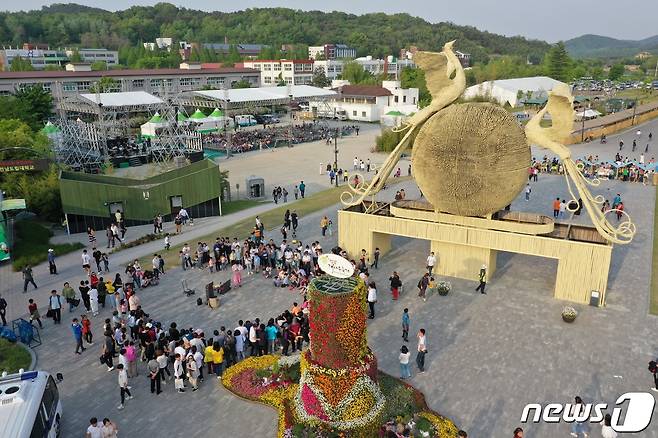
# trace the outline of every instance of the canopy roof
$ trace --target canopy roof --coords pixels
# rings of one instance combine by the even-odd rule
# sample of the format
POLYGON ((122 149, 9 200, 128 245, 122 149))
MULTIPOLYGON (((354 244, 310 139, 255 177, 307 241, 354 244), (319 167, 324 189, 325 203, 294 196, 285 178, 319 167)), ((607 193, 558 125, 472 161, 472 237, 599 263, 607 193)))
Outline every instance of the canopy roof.
POLYGON ((224 116, 223 112, 217 108, 215 108, 213 112, 207 117, 212 118, 219 118, 224 116))
POLYGON ((182 122, 187 121, 187 118, 180 110, 177 114, 177 120, 178 122, 182 122))
POLYGON ((50 134, 54 134, 60 132, 59 128, 53 124, 49 121, 48 121, 45 126, 40 131, 47 135, 50 134))
POLYGON ((222 90, 209 90, 193 91, 193 95, 223 102, 237 103, 282 101, 283 102, 289 100, 291 94, 293 99, 304 99, 330 97, 337 94, 333 91, 307 85, 293 85, 289 86, 249 88, 222 90))
POLYGON ((405 114, 399 111, 395 110, 394 111, 390 111, 385 114, 385 115, 390 116, 404 116, 405 114))
POLYGON ((206 118, 206 116, 200 109, 196 109, 196 110, 190 117, 190 119, 197 120, 201 120, 206 118))
POLYGON ((151 105, 162 104, 163 100, 155 96, 143 91, 136 91, 132 92, 117 92, 93 94, 79 94, 83 99, 89 101, 90 103, 101 104, 105 107, 117 107, 143 105, 151 105))
POLYGON ((158 112, 156 112, 151 118, 149 121, 149 123, 161 123, 163 122, 162 118, 158 112))
POLYGON ((576 116, 580 118, 584 117, 585 118, 594 118, 598 117, 602 114, 601 113, 595 110, 591 109, 586 109, 585 111, 576 113, 576 116))

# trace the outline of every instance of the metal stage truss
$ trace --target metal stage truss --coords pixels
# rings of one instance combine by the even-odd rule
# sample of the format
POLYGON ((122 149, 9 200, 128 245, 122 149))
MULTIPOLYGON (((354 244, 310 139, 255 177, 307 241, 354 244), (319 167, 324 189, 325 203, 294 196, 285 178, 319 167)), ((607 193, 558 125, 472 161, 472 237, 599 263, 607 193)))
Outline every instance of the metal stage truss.
POLYGON ((85 171, 92 171, 99 168, 105 162, 122 160, 138 164, 146 162, 163 163, 186 154, 202 151, 201 135, 177 122, 178 105, 174 106, 171 99, 157 97, 144 92, 80 94, 63 99, 57 105, 58 120, 54 123, 59 129, 58 134, 51 137, 58 162, 85 171), (136 120, 151 116, 158 113, 164 125, 158 128, 157 136, 138 143, 134 141, 136 120))

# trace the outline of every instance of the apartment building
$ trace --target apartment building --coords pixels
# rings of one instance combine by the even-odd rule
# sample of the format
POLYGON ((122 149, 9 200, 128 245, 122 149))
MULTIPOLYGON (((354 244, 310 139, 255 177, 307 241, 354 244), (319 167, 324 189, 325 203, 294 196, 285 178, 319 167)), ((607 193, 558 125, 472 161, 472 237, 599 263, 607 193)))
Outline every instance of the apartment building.
MULTIPOLYGON (((354 61, 362 66, 365 70, 376 76, 386 73, 389 78, 394 79, 399 79, 401 71, 407 67, 415 68, 414 61, 407 59, 396 59, 392 56, 389 56, 385 59, 374 59, 370 56, 353 59, 354 61)), ((338 78, 343 72, 344 66, 346 61, 342 60, 316 60, 314 63, 314 68, 321 68, 325 73, 328 79, 333 80, 338 78)))
POLYGON ((275 86, 281 81, 288 85, 308 85, 312 84, 314 64, 314 60, 283 60, 260 60, 246 61, 240 64, 243 68, 249 68, 260 71, 260 81, 263 86, 275 86))
POLYGON ((269 46, 262 44, 242 44, 244 43, 229 44, 226 42, 224 43, 206 43, 202 44, 202 47, 212 50, 216 53, 221 54, 227 54, 230 52, 231 46, 235 46, 239 54, 242 56, 253 58, 258 56, 263 48, 269 46))
POLYGON ((46 90, 51 92, 56 100, 69 95, 88 92, 91 86, 105 76, 116 80, 116 88, 109 91, 145 91, 152 94, 159 95, 178 92, 199 90, 205 87, 217 88, 230 87, 235 83, 242 80, 248 80, 253 87, 260 87, 260 72, 249 68, 219 68, 205 69, 187 66, 179 69, 139 69, 123 70, 91 71, 83 65, 73 65, 70 71, 54 71, 0 72, 0 94, 8 94, 32 85, 40 85, 46 90))
POLYGON ((5 71, 10 70, 12 61, 19 57, 30 62, 33 68, 37 70, 41 70, 51 65, 58 66, 63 66, 70 62, 70 60, 76 50, 80 55, 84 62, 93 63, 99 61, 104 61, 109 66, 118 65, 119 61, 118 51, 112 51, 102 48, 90 48, 53 50, 44 45, 28 44, 24 44, 22 48, 0 50, 0 67, 5 71))
POLYGON ((350 59, 356 57, 356 49, 343 44, 326 44, 319 46, 309 46, 308 53, 309 58, 314 60, 320 58, 325 60, 342 59, 350 59))

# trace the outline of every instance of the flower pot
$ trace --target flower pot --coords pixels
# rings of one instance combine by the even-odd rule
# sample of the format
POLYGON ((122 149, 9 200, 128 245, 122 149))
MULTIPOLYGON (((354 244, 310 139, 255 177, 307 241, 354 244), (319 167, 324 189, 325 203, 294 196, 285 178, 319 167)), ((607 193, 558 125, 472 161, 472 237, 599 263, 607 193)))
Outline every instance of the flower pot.
POLYGON ((442 296, 447 296, 449 294, 449 290, 447 289, 439 289, 438 292, 439 295, 442 296))
POLYGON ((564 322, 570 323, 574 322, 576 318, 576 315, 574 315, 562 314, 562 318, 564 322))

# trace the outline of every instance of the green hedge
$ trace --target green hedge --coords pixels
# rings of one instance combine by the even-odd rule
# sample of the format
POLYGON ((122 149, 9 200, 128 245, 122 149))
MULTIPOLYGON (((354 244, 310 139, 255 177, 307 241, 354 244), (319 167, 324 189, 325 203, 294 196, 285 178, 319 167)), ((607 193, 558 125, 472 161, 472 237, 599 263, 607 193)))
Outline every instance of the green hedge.
POLYGON ((20 271, 27 264, 35 266, 47 260, 47 252, 49 248, 53 249, 57 257, 85 247, 79 242, 74 243, 60 244, 50 244, 49 241, 53 234, 50 230, 40 224, 30 220, 25 220, 15 223, 16 241, 11 254, 13 262, 12 263, 14 271, 20 271))
POLYGON ((31 355, 22 347, 10 342, 5 339, 0 339, 0 372, 5 371, 9 373, 14 373, 22 368, 26 370, 29 368, 31 361, 31 355))

